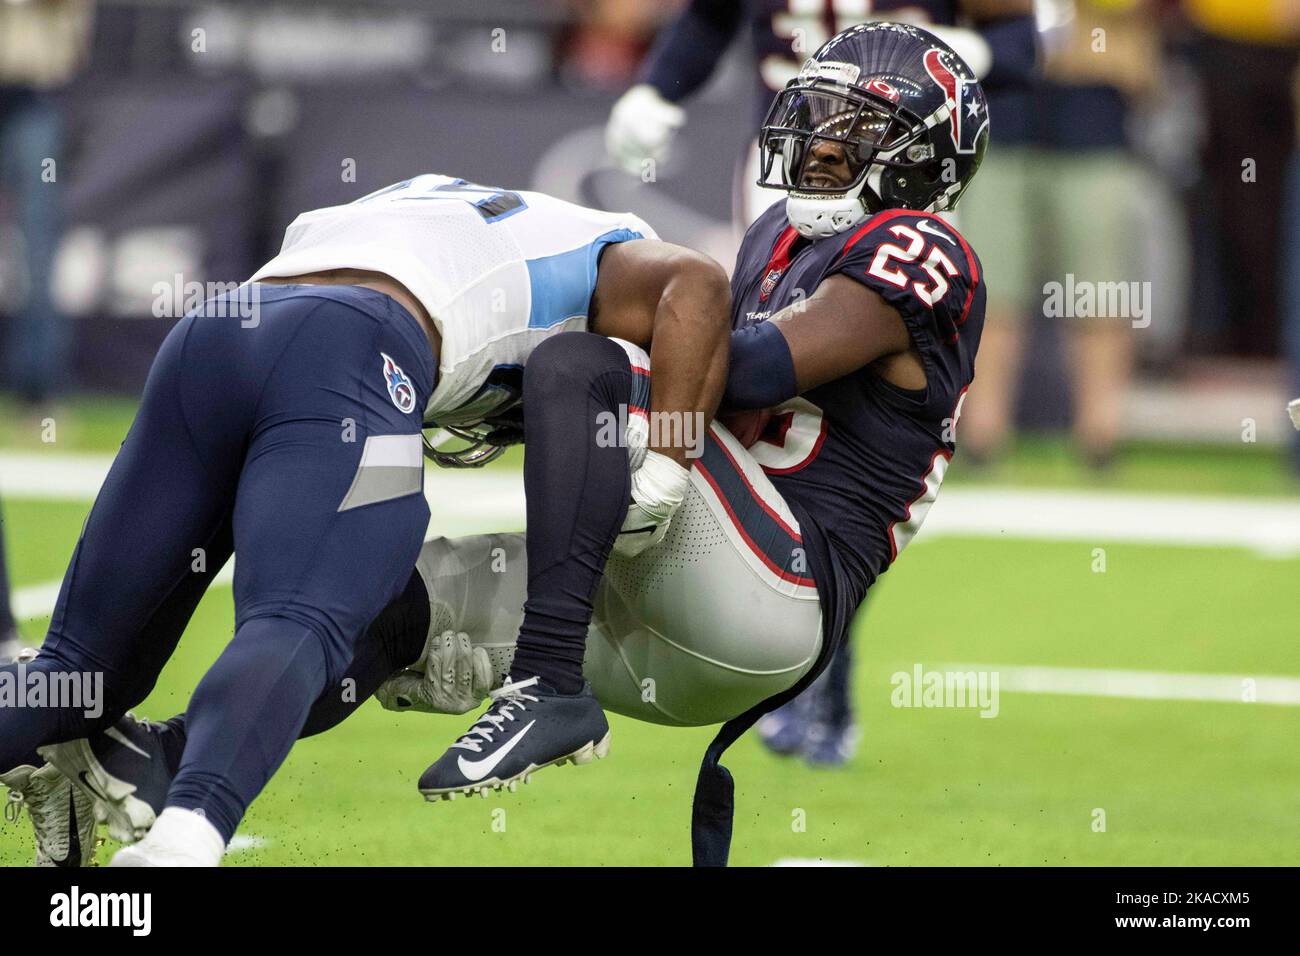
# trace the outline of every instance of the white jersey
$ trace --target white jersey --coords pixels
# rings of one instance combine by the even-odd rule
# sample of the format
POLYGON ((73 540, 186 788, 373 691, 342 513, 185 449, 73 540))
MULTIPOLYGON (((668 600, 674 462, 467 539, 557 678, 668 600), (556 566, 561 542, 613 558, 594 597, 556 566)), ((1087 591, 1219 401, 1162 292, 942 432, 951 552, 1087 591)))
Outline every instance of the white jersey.
POLYGON ((639 238, 657 239, 655 232, 636 215, 589 209, 536 192, 508 191, 429 173, 382 189, 349 204, 302 212, 287 228, 280 253, 256 272, 250 281, 344 268, 380 272, 403 284, 427 310, 442 337, 438 379, 425 412, 425 422, 468 425, 515 401, 519 371, 534 347, 550 334, 586 329, 600 251, 608 244, 639 238))

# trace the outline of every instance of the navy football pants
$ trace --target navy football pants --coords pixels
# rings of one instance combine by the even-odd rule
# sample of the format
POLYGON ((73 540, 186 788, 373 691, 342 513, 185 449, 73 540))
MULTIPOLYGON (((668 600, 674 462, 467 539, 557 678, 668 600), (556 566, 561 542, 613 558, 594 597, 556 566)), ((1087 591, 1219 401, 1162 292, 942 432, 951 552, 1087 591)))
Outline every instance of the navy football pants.
POLYGON ((203 811, 228 841, 249 804, 286 756, 317 698, 340 686, 359 634, 406 585, 430 518, 421 490, 420 419, 436 377, 432 352, 419 323, 386 295, 355 287, 261 285, 257 322, 241 319, 231 296, 211 300, 172 329, 154 362, 139 412, 86 523, 65 577, 46 642, 32 667, 54 672, 103 672, 104 713, 92 720, 79 708, 0 708, 0 769, 28 760, 35 746, 86 736, 112 724, 149 693, 210 580, 235 550, 235 636, 197 687, 188 709, 188 741, 167 804, 203 811))
MULTIPOLYGON (((531 353, 524 379, 527 431, 525 464, 528 528, 528 598, 511 674, 516 681, 537 675, 563 693, 581 688, 583 656, 596 587, 627 508, 629 473, 627 448, 598 441, 602 412, 617 415, 620 404, 647 404, 648 395, 637 395, 626 351, 608 339, 592 333, 574 332, 549 337, 531 353)), ((302 737, 322 733, 346 719, 396 671, 412 665, 422 653, 430 624, 430 598, 419 572, 413 572, 399 596, 386 606, 356 643, 354 658, 344 678, 350 694, 329 687, 312 707, 301 732, 302 737)), ((194 729, 194 714, 172 717, 167 741, 170 761, 194 729)))

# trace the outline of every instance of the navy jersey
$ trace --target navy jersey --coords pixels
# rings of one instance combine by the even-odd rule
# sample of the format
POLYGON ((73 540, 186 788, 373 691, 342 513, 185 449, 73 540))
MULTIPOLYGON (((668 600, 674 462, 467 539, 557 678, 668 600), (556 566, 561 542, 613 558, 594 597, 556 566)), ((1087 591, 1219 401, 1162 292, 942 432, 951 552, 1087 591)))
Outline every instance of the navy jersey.
POLYGON ((885 381, 869 366, 813 389, 778 407, 750 450, 799 519, 827 621, 826 634, 839 641, 868 588, 912 538, 934 500, 955 447, 955 428, 965 391, 971 381, 983 322, 985 295, 978 259, 960 234, 936 215, 908 210, 886 210, 841 236, 814 240, 799 238, 778 202, 751 226, 741 247, 733 280, 733 328, 761 322, 810 294, 830 275, 845 275, 878 293, 901 315, 925 367, 926 387, 907 391, 885 381))
POLYGON ((959 14, 960 0, 694 0, 658 40, 645 68, 645 79, 672 103, 682 100, 700 88, 709 78, 726 48, 746 24, 751 33, 757 68, 759 119, 764 115, 773 95, 797 74, 803 61, 841 30, 871 19, 904 19, 918 25, 932 24, 955 25, 959 14))
POLYGON ((868 20, 904 19, 917 25, 934 24, 954 25, 957 21, 959 0, 748 0, 744 4, 750 24, 765 104, 797 74, 802 63, 825 43, 841 31, 868 20))

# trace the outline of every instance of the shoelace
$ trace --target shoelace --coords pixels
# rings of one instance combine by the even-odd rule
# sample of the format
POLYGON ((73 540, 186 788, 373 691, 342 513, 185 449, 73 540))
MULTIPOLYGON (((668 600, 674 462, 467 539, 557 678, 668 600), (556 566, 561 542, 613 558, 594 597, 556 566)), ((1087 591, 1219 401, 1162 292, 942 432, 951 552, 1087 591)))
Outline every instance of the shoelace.
MULTIPOLYGON (((56 836, 52 836, 48 831, 57 825, 58 816, 51 818, 51 810, 39 802, 35 803, 29 800, 24 792, 10 788, 4 811, 5 819, 11 823, 17 823, 20 819, 23 808, 27 810, 37 834, 37 843, 38 859, 43 857, 51 859, 56 851, 66 855, 68 845, 56 836), (41 837, 42 833, 47 834, 44 841, 41 837)), ((66 836, 71 830, 66 829, 62 831, 66 836)))
POLYGON ((539 698, 522 692, 524 688, 536 686, 540 680, 535 677, 514 684, 507 679, 503 687, 489 692, 493 702, 485 713, 452 747, 481 752, 483 743, 493 743, 493 734, 501 731, 507 721, 515 721, 515 709, 522 713, 526 708, 526 701, 538 702, 539 698))
POLYGON ((4 813, 4 818, 11 823, 16 823, 20 818, 25 799, 24 795, 21 791, 10 789, 8 792, 4 813))
POLYGON ((39 832, 46 825, 48 817, 47 813, 38 805, 27 800, 25 792, 11 789, 8 794, 4 815, 6 820, 11 823, 19 822, 24 807, 32 819, 33 824, 39 832))

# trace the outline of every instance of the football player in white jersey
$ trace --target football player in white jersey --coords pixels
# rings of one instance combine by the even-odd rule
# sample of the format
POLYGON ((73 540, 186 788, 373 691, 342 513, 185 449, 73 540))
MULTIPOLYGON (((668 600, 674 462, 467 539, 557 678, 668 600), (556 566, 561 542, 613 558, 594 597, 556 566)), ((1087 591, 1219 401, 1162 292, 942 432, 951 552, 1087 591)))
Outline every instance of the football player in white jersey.
MULTIPOLYGON (((531 578, 512 675, 552 716, 528 741, 539 763, 604 745, 606 720, 580 673, 594 593, 606 555, 626 522, 630 550, 661 535, 689 484, 687 448, 651 441, 632 480, 627 449, 593 442, 602 412, 631 406, 646 385, 627 349, 648 347, 662 371, 640 408, 684 418, 713 417, 725 380, 729 295, 725 270, 703 255, 664 243, 637 217, 597 212, 537 194, 479 186, 449 177, 425 174, 347 204, 302 214, 289 227, 280 253, 236 291, 210 300, 175 325, 154 362, 136 419, 93 508, 64 581, 47 639, 34 661, 3 665, 9 680, 102 673, 104 698, 98 715, 70 707, 0 709, 0 781, 35 779, 39 748, 108 730, 148 694, 212 577, 235 552, 235 635, 190 699, 183 751, 149 840, 114 858, 122 865, 216 865, 243 814, 301 733, 314 701, 344 677, 365 627, 402 592, 420 552, 430 516, 423 494, 422 428, 433 423, 474 439, 465 455, 433 453, 441 464, 486 461, 494 438, 518 433, 520 396, 532 394, 525 448, 531 578)), ((94 820, 63 823, 78 835, 94 820)), ((80 840, 80 856, 93 851, 93 839, 80 840)))
MULTIPOLYGON (((801 525, 754 457, 723 425, 713 422, 679 508, 655 547, 629 549, 616 544, 598 588, 581 670, 603 708, 626 716, 669 726, 697 726, 725 722, 792 688, 815 666, 823 643, 821 604, 807 564, 799 557, 801 525)), ((419 788, 428 800, 449 799, 484 790, 514 790, 548 763, 585 763, 605 753, 600 741, 586 741, 557 760, 506 765, 487 752, 488 736, 514 740, 551 705, 535 689, 509 684, 530 589, 530 531, 426 541, 405 589, 370 625, 339 685, 320 695, 301 732, 311 736, 336 726, 373 694, 388 710, 458 714, 468 712, 490 695, 493 704, 451 751, 462 780, 453 786, 422 776, 419 788)), ((113 838, 126 843, 144 839, 164 806, 188 738, 187 714, 162 722, 139 721, 128 715, 107 732, 41 750, 70 780, 89 781, 100 811, 113 838)), ((635 461, 642 436, 634 416, 627 423, 625 455, 635 461)), ((631 345, 625 347, 637 368, 650 368, 650 356, 631 345)))

